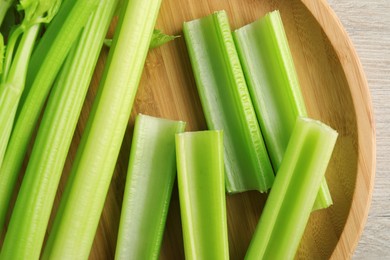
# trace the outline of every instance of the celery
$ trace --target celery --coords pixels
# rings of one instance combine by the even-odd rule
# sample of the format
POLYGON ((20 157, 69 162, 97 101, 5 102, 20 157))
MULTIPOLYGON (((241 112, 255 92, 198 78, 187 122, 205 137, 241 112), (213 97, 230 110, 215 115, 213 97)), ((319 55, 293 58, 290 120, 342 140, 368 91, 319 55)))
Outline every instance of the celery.
POLYGON ((24 17, 22 23, 15 28, 10 35, 7 44, 4 60, 2 51, 0 59, 2 60, 0 90, 0 166, 1 166, 7 146, 20 98, 24 88, 26 79, 29 60, 38 35, 41 23, 49 23, 58 10, 61 0, 42 0, 38 1, 32 0, 24 0, 18 5, 18 9, 24 13, 24 17), (16 45, 17 48, 15 52, 16 45))
POLYGON ((38 259, 42 245, 51 210, 62 170, 82 106, 96 62, 112 17, 117 1, 109 0, 100 1, 98 8, 89 21, 75 47, 69 55, 54 86, 43 117, 28 165, 16 202, 5 239, 1 258, 38 259))
POLYGON ((158 259, 167 214, 172 190, 176 174, 175 139, 175 134, 184 131, 185 123, 161 119, 143 115, 138 115, 136 120, 131 150, 130 159, 122 207, 115 258, 116 259, 158 259))
POLYGON ((298 247, 314 203, 333 150, 337 137, 337 132, 326 125, 312 119, 298 118, 292 133, 281 164, 253 237, 245 258, 249 260, 256 259, 294 259, 295 254, 298 247))
POLYGON ((12 5, 14 1, 12 0, 0 0, 0 24, 1 26, 8 10, 12 5))
POLYGON ((2 74, 3 68, 3 63, 5 48, 4 43, 4 39, 1 33, 0 34, 0 75, 2 74))
POLYGON ((178 184, 185 253, 186 259, 229 259, 225 193, 224 176, 223 135, 222 131, 217 131, 216 130, 199 132, 176 134, 176 151, 178 174, 178 184))
MULTIPOLYGON (((29 0, 20 2, 19 9, 24 10, 24 18, 21 24, 16 27, 9 36, 1 75, 0 96, 0 232, 3 226, 5 215, 7 210, 13 189, 15 185, 19 168, 15 170, 6 167, 14 165, 15 161, 13 155, 19 156, 18 167, 21 165, 25 152, 27 148, 28 140, 25 141, 25 147, 15 146, 20 140, 18 135, 10 139, 10 134, 15 122, 15 116, 22 94, 29 82, 28 78, 29 70, 37 64, 29 63, 32 50, 35 46, 41 23, 46 23, 50 21, 57 12, 61 1, 57 0, 43 0, 39 1, 29 0)), ((16 126, 21 133, 28 132, 29 127, 28 124, 20 124, 16 126)), ((41 56, 34 58, 34 53, 30 61, 43 59, 41 56)), ((44 80, 47 74, 42 73, 40 77, 44 80)), ((38 102, 39 100, 33 99, 32 103, 38 102)), ((48 67, 55 65, 49 62, 48 67)), ((36 118, 40 115, 38 110, 36 118)), ((42 87, 40 82, 37 86, 42 87)), ((30 126, 32 132, 34 128, 30 126)), ((28 121, 31 118, 27 117, 28 121)))
MULTIPOLYGON (((276 173, 280 166, 296 120, 297 116, 307 117, 306 109, 301 92, 297 75, 279 11, 275 11, 268 14, 263 18, 253 23, 236 30, 233 34, 238 52, 243 68, 257 116, 274 170, 276 173)), ((332 202, 326 182, 324 178, 314 209, 323 208, 330 206, 332 202)))
POLYGON ((209 128, 215 130, 224 130, 224 143, 226 186, 227 191, 232 193, 252 190, 267 191, 272 185, 274 176, 273 172, 247 88, 244 77, 232 37, 227 16, 223 10, 200 19, 184 23, 183 30, 194 74, 206 119, 209 128))
POLYGON ((135 95, 141 75, 161 1, 157 0, 133 0, 126 1, 121 13, 108 59, 94 104, 84 132, 68 182, 65 190, 47 243, 43 255, 43 259, 84 259, 88 258, 105 200, 117 158, 130 114, 135 95))

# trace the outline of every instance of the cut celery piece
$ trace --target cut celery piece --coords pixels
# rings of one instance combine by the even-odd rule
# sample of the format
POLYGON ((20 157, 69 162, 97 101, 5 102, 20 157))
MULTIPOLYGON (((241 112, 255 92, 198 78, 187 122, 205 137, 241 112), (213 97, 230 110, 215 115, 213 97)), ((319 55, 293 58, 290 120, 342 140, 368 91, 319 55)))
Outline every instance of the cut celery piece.
POLYGON ((89 255, 98 225, 113 173, 130 115, 133 103, 145 62, 148 49, 160 6, 162 0, 134 0, 125 1, 114 36, 113 42, 94 103, 76 155, 74 163, 54 221, 53 227, 43 254, 43 259, 87 259, 89 255))
POLYGON ((249 260, 258 259, 272 259, 277 260, 294 259, 298 247, 303 234, 324 175, 337 139, 337 132, 331 128, 315 120, 304 118, 298 118, 293 131, 283 159, 258 224, 246 255, 245 259, 249 260))
POLYGON ((209 130, 224 130, 224 147, 226 182, 227 192, 234 193, 250 190, 257 190, 264 192, 270 188, 273 182, 274 176, 257 120, 234 44, 231 33, 227 16, 223 10, 203 18, 184 23, 183 30, 196 82, 209 130))
POLYGON ((176 135, 176 151, 178 175, 178 184, 181 214, 183 232, 184 246, 186 259, 229 259, 225 195, 224 178, 223 139, 223 135, 222 131, 214 131, 191 132, 176 135))
POLYGON ((138 115, 136 119, 131 150, 129 166, 123 200, 121 214, 115 257, 115 259, 158 259, 159 253, 173 186, 176 175, 175 134, 184 131, 185 123, 180 121, 174 121, 157 118, 144 115, 138 115))
MULTIPOLYGON (((277 172, 280 166, 292 132, 297 117, 307 117, 307 113, 304 101, 301 92, 297 75, 279 11, 275 11, 267 14, 264 18, 245 26, 233 32, 233 35, 256 113, 272 164, 275 172, 277 172)), ((325 208, 331 205, 332 201, 326 182, 324 178, 314 209, 325 208)))
POLYGON ((53 88, 42 120, 28 165, 16 202, 5 239, 2 253, 8 257, 22 259, 38 259, 40 254, 46 230, 63 167, 87 90, 107 31, 116 7, 117 0, 101 0, 100 5, 88 22, 76 46, 69 55, 53 88))

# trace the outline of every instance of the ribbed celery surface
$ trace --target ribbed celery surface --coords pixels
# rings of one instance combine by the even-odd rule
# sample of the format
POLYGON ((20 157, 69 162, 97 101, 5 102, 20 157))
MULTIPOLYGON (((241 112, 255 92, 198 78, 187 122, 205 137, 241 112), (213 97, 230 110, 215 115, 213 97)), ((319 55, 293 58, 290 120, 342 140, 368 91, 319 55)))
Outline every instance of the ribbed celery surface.
POLYGON ((176 150, 178 177, 178 184, 184 245, 186 259, 229 259, 225 196, 224 173, 223 142, 223 135, 222 131, 214 131, 190 132, 176 135, 176 150))
POLYGON ((129 166, 127 176, 122 206, 116 250, 115 259, 158 259, 168 210, 174 181, 176 176, 175 134, 184 131, 185 123, 180 121, 173 121, 139 114, 136 119, 131 149, 129 166))
MULTIPOLYGON (((276 173, 280 166, 292 132, 297 116, 306 117, 307 115, 305 104, 302 95, 297 75, 279 11, 275 11, 268 14, 263 18, 255 22, 236 30, 233 34, 252 100, 273 167, 276 173)), ((324 178, 314 209, 325 208, 331 205, 332 201, 326 182, 324 178)))
POLYGON ((258 259, 268 259, 279 260, 294 259, 299 244, 307 223, 327 167, 337 138, 338 133, 328 126, 312 119, 302 118, 298 118, 294 128, 283 159, 258 224, 246 255, 245 259, 249 260, 258 259))
MULTIPOLYGON (((77 39, 80 32, 87 22, 90 16, 97 6, 100 1, 96 0, 68 0, 63 3, 60 9, 54 18, 37 45, 31 44, 35 47, 30 60, 23 60, 24 64, 29 61, 25 85, 11 86, 10 91, 18 92, 13 94, 13 107, 11 111, 10 107, 4 108, 0 103, 0 113, 6 112, 10 112, 16 111, 15 101, 19 111, 15 121, 8 121, 8 126, 13 127, 11 136, 8 142, 3 162, 0 166, 0 225, 2 226, 9 204, 27 148, 44 104, 51 87, 72 45, 77 39), (22 90, 23 92, 21 99, 20 97, 22 90)), ((24 75, 17 73, 22 63, 14 67, 14 61, 9 67, 8 80, 12 77, 18 81, 24 81, 24 75)), ((18 52, 22 42, 19 41, 18 50, 14 59, 18 58, 18 52)), ((29 33, 33 28, 39 25, 32 25, 28 30, 29 33)), ((14 55, 7 55, 5 61, 7 64, 7 57, 11 57, 14 55)), ((5 118, 1 117, 0 122, 5 118)), ((1 133, 3 125, 1 125, 1 133)), ((47 6, 47 3, 42 6, 47 6)))
POLYGON ((62 197, 58 211, 43 255, 43 259, 87 259, 93 242, 116 163, 129 118, 135 96, 141 76, 160 5, 162 0, 132 0, 130 1, 123 1, 123 5, 106 65, 95 101, 80 143, 68 182, 62 197))
POLYGON ((68 57, 53 88, 37 136, 24 178, 14 208, 6 236, 1 256, 10 259, 16 258, 25 259, 38 259, 40 254, 46 230, 63 167, 87 90, 107 31, 116 7, 117 1, 113 0, 101 0, 100 4, 83 31, 82 35, 68 57))
POLYGON ((252 190, 267 191, 273 183, 274 175, 263 140, 238 57, 233 41, 227 16, 223 10, 203 18, 184 23, 183 30, 200 98, 209 129, 224 131, 224 143, 226 186, 227 191, 232 193, 252 190))

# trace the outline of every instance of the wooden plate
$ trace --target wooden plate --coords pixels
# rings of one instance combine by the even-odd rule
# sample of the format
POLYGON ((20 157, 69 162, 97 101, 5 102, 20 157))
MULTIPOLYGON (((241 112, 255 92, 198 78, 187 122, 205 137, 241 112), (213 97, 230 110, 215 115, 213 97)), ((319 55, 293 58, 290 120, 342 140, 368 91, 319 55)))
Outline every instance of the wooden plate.
MULTIPOLYGON (((324 0, 230 0, 226 1, 212 0, 163 0, 160 13, 156 27, 168 33, 182 35, 182 22, 208 15, 214 11, 224 9, 229 15, 232 29, 238 28, 259 18, 269 11, 280 10, 310 116, 323 121, 335 128, 340 134, 326 177, 335 203, 331 208, 312 213, 296 258, 315 259, 333 258, 341 259, 350 258, 356 246, 366 220, 372 191, 375 169, 375 137, 373 116, 367 83, 358 58, 348 37, 337 18, 324 0)), ((119 217, 128 161, 134 117, 139 112, 151 115, 188 121, 188 131, 206 129, 206 126, 183 37, 173 42, 154 50, 149 54, 124 142, 91 254, 92 259, 112 259, 114 255, 119 217)), ((255 191, 227 197, 230 259, 243 259, 263 206, 266 196, 255 191)), ((174 188, 161 253, 161 259, 183 259, 184 255, 177 188, 174 188)), ((96 77, 89 98, 92 98, 99 77, 96 77)), ((83 127, 82 122, 74 139, 75 145, 83 127)), ((103 52, 98 73, 102 68, 106 52, 103 52)), ((86 120, 88 107, 85 108, 82 120, 86 120)))
MULTIPOLYGON (((349 39, 337 18, 324 0, 180 0, 163 0, 160 13, 156 27, 168 33, 182 35, 182 22, 208 15, 214 11, 224 9, 229 14, 232 29, 238 28, 263 16, 267 11, 280 10, 310 116, 323 121, 331 126, 339 132, 339 138, 326 176, 334 202, 333 206, 325 210, 314 212, 311 216, 296 258, 315 259, 333 258, 338 259, 350 258, 356 246, 366 220, 372 191, 375 169, 375 134, 373 116, 367 83, 359 60, 349 39)), ((113 259, 130 148, 132 132, 135 116, 138 112, 156 116, 187 121, 187 131, 207 129, 200 103, 183 37, 150 52, 147 58, 145 68, 117 165, 90 257, 92 259, 113 259)), ((230 259, 243 259, 267 196, 256 192, 250 192, 227 197, 230 259)), ((161 259, 184 259, 177 187, 173 192, 161 253, 161 259)), ((56 201, 55 212, 87 118, 108 51, 104 48, 73 140, 56 201)))

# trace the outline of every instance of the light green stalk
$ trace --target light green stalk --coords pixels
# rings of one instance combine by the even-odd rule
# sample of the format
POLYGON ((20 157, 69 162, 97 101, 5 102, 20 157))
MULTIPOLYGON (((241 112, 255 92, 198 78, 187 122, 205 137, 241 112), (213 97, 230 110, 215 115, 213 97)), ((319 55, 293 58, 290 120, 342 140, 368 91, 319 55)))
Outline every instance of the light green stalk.
MULTIPOLYGON (((233 34, 236 45, 243 68, 262 133, 264 138, 271 161, 275 172, 277 172, 280 166, 292 132, 297 117, 307 117, 307 113, 304 101, 302 96, 298 78, 279 11, 275 11, 267 14, 264 18, 236 30, 233 34)), ((324 178, 314 209, 325 208, 332 204, 332 200, 326 182, 324 178)))
POLYGON ((116 250, 115 259, 159 259, 160 248, 172 191, 173 185, 176 175, 175 134, 184 131, 185 126, 184 122, 166 120, 143 115, 138 115, 136 119, 131 150, 129 166, 123 200, 121 214, 116 250))
POLYGON ((252 190, 267 191, 273 183, 274 175, 263 140, 238 57, 232 37, 227 16, 223 10, 200 19, 184 23, 183 30, 199 94, 209 130, 224 130, 224 142, 226 187, 227 191, 232 193, 252 190))
MULTIPOLYGON (((20 157, 19 165, 21 165, 29 139, 26 142, 26 148, 16 147, 10 138, 12 129, 15 124, 15 117, 20 100, 26 84, 29 84, 27 79, 29 69, 31 69, 30 58, 31 54, 36 43, 36 39, 40 29, 41 23, 46 23, 50 22, 57 12, 61 1, 59 0, 45 0, 39 1, 28 0, 20 2, 19 9, 24 11, 25 15, 23 21, 11 34, 8 41, 2 69, 0 89, 0 231, 2 230, 14 186, 16 182, 19 168, 13 171, 8 170, 6 165, 10 165, 14 162, 13 157, 8 155, 8 153, 15 154, 20 157), (17 41, 18 43, 16 51, 15 48, 17 41)), ((28 124, 19 126, 19 131, 23 131, 28 128, 28 124)), ((35 128, 31 127, 31 133, 35 128)), ((34 60, 34 54, 31 59, 34 60)), ((16 142, 20 142, 17 138, 16 142)))
POLYGON ((88 258, 113 173, 131 110, 142 72, 161 1, 157 0, 135 0, 126 2, 119 20, 105 70, 99 88, 89 119, 76 155, 76 159, 58 210, 49 239, 44 251, 43 259, 84 259, 88 258))
POLYGON ((190 132, 176 135, 176 151, 178 175, 178 184, 184 245, 186 259, 229 259, 227 223, 225 195, 223 143, 223 131, 215 131, 190 132))
POLYGON ((89 21, 76 45, 68 57, 55 84, 47 105, 37 136, 24 178, 16 201, 6 236, 1 257, 10 258, 39 259, 43 241, 63 167, 86 93, 107 31, 116 6, 117 1, 109 0, 102 0, 98 8, 89 21))
POLYGON ((305 229, 319 189, 337 139, 337 132, 331 128, 317 121, 305 118, 298 118, 293 131, 283 159, 256 229, 246 255, 245 259, 249 260, 258 259, 266 259, 281 260, 294 259, 298 247, 305 229))

